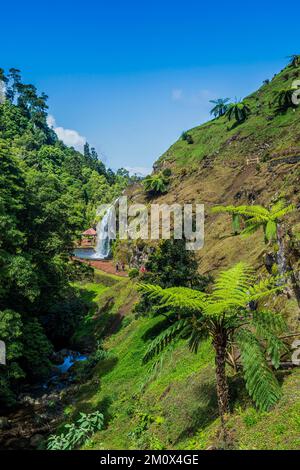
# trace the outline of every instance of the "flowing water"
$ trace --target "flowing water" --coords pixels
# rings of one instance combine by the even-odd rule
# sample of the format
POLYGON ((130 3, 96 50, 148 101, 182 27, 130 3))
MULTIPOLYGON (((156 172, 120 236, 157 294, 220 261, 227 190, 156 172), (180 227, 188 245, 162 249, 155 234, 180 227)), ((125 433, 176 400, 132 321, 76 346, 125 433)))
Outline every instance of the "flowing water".
POLYGON ((115 205, 117 201, 115 201, 108 209, 101 220, 97 226, 97 231, 96 248, 76 248, 74 251, 74 256, 82 259, 101 260, 106 259, 110 256, 111 252, 111 241, 115 236, 115 205))

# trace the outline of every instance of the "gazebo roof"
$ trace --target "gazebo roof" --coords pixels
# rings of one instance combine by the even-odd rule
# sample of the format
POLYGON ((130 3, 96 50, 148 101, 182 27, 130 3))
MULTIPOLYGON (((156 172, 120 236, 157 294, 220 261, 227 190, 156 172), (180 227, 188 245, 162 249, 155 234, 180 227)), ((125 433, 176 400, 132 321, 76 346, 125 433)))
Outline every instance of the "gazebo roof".
POLYGON ((90 228, 88 229, 81 234, 84 235, 94 236, 98 233, 92 228, 90 228))

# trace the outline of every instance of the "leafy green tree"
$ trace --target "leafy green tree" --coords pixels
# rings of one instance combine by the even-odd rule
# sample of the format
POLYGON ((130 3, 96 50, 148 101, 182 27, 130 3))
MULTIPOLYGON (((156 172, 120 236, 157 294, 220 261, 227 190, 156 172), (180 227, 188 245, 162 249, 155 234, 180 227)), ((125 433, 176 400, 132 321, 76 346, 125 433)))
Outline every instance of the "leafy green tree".
POLYGON ((22 330, 22 336, 23 350, 22 361, 24 370, 28 372, 28 378, 45 378, 50 373, 52 364, 49 358, 53 351, 53 346, 47 337, 44 329, 36 317, 25 321, 22 330))
POLYGON ((160 285, 162 287, 183 286, 200 289, 201 290, 205 289, 211 280, 211 278, 207 276, 201 276, 198 272, 198 264, 194 252, 186 250, 185 243, 187 242, 183 239, 175 240, 162 240, 154 251, 150 254, 145 266, 147 271, 146 276, 147 282, 160 285))
POLYGON ((216 100, 210 100, 210 104, 211 102, 214 106, 210 112, 210 114, 214 115, 214 117, 220 117, 226 114, 229 105, 228 103, 230 100, 230 98, 220 98, 216 100))
POLYGON ((21 83, 21 79, 20 70, 15 68, 11 68, 9 71, 8 77, 9 85, 7 88, 6 95, 7 99, 9 99, 11 103, 13 103, 17 94, 18 90, 19 87, 21 83))
POLYGON ((146 362, 150 360, 173 342, 181 338, 186 338, 192 351, 197 352, 201 340, 206 336, 210 336, 215 353, 215 361, 216 381, 219 412, 225 440, 226 438, 225 422, 229 411, 229 393, 225 367, 227 356, 233 345, 237 346, 240 351, 242 368, 247 390, 257 405, 262 410, 269 410, 281 397, 280 387, 266 359, 266 351, 276 369, 279 365, 279 359, 284 346, 278 335, 284 328, 284 323, 280 314, 268 311, 250 310, 249 304, 265 298, 279 289, 275 286, 277 278, 271 278, 255 282, 255 274, 249 266, 243 263, 239 263, 232 268, 219 274, 215 282, 211 293, 205 293, 185 287, 174 287, 164 289, 156 285, 140 284, 139 288, 141 292, 165 307, 178 309, 177 319, 152 342, 149 347, 144 358, 146 362))
POLYGON ((18 362, 23 353, 22 336, 22 322, 20 314, 10 309, 7 309, 0 311, 0 337, 2 341, 4 341, 6 348, 6 365, 0 365, 0 405, 11 405, 15 404, 15 396, 12 390, 12 388, 19 380, 24 378, 25 374, 18 362))
POLYGON ((244 102, 236 102, 238 103, 233 103, 229 105, 227 110, 226 113, 226 117, 227 115, 229 121, 233 119, 239 124, 243 122, 247 119, 251 112, 250 107, 244 102))

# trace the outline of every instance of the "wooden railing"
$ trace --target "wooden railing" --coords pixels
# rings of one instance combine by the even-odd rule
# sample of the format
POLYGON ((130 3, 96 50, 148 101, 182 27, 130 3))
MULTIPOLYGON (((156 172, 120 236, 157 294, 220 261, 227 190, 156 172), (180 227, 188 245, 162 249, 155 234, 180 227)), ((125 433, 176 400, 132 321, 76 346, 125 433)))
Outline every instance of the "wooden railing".
POLYGON ((247 157, 246 160, 246 164, 248 165, 252 164, 256 164, 260 163, 259 157, 257 156, 253 157, 247 157))

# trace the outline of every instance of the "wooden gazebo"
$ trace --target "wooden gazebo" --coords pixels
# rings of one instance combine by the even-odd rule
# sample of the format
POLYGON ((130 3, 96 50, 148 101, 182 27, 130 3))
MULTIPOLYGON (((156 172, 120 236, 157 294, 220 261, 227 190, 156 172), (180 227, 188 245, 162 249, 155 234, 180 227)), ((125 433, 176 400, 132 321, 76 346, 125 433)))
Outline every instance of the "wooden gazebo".
POLYGON ((94 228, 90 228, 86 230, 81 234, 81 245, 86 246, 91 246, 95 245, 97 233, 95 229, 94 228))

